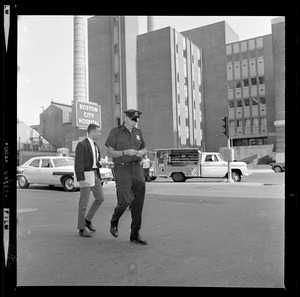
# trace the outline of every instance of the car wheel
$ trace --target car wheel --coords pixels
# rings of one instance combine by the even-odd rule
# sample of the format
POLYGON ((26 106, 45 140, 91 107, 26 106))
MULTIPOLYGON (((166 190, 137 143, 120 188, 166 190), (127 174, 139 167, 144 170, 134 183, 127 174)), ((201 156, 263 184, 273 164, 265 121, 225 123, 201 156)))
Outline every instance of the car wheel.
POLYGON ((183 173, 179 172, 176 172, 171 175, 173 176, 171 176, 174 182, 185 182, 186 180, 185 175, 183 173))
POLYGON ((274 168, 274 172, 277 173, 283 172, 282 171, 282 170, 280 166, 275 166, 274 168))
POLYGON ((29 187, 29 184, 25 176, 20 176, 18 179, 18 183, 19 187, 24 189, 29 187))
POLYGON ((232 180, 235 182, 240 182, 241 180, 241 174, 235 171, 233 171, 232 174, 232 180))
POLYGON ((69 192, 73 192, 75 189, 73 179, 71 176, 68 176, 63 179, 63 184, 62 182, 65 191, 69 192))

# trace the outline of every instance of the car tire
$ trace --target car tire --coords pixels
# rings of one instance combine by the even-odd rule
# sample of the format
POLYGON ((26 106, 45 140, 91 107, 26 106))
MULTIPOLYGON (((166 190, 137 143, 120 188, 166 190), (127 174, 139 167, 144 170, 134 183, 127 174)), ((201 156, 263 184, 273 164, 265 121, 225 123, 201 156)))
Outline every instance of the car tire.
POLYGON ((180 172, 173 172, 171 176, 174 182, 185 182, 186 180, 186 178, 184 174, 180 172))
POLYGON ((18 184, 20 188, 25 189, 29 187, 29 184, 25 176, 24 177, 23 175, 19 177, 18 180, 18 184))
POLYGON ((241 182, 241 174, 239 172, 233 171, 232 172, 232 180, 235 182, 241 182))
POLYGON ((69 176, 66 176, 63 180, 62 184, 64 188, 64 190, 68 192, 72 192, 75 191, 74 182, 74 181, 73 177, 69 176))
POLYGON ((280 166, 275 166, 274 168, 274 172, 277 173, 283 172, 282 171, 282 170, 280 166))

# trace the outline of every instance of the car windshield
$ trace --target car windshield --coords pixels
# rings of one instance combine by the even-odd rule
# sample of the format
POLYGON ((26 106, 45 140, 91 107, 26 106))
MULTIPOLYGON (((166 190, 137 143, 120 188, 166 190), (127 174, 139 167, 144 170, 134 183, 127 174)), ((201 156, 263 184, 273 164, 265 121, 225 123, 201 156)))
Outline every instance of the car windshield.
POLYGON ((70 166, 74 166, 74 158, 59 158, 57 159, 53 159, 53 162, 55 167, 70 166))

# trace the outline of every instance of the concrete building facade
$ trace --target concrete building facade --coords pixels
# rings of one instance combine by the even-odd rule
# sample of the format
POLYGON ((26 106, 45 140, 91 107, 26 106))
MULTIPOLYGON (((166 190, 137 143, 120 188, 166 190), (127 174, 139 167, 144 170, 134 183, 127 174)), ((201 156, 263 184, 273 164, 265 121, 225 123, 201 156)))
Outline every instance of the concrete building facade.
POLYGON ((156 148, 175 147, 195 147, 202 148, 203 144, 203 132, 202 69, 202 54, 200 49, 178 32, 170 27, 157 30, 138 36, 137 45, 138 105, 139 109, 143 112, 140 126, 147 141, 147 146, 150 151, 156 148))
POLYGON ((273 54, 274 76, 274 92, 275 114, 274 124, 275 128, 276 138, 276 151, 278 154, 277 159, 278 163, 284 161, 285 145, 285 19, 282 17, 272 20, 272 38, 273 54))
POLYGON ((272 43, 272 39, 271 35, 256 38, 228 44, 226 45, 227 79, 228 90, 229 128, 230 138, 233 139, 233 146, 264 145, 275 143, 275 132, 274 125, 275 113, 274 90, 273 58, 272 43))
POLYGON ((137 86, 136 63, 136 43, 138 32, 138 17, 110 16, 96 16, 88 19, 88 43, 89 87, 89 101, 94 102, 101 105, 102 113, 102 136, 100 142, 100 149, 106 150, 104 143, 111 128, 123 122, 123 111, 130 108, 137 108, 137 86))
POLYGON ((222 123, 221 118, 228 115, 228 110, 226 94, 227 92, 226 75, 226 64, 224 55, 226 46, 226 41, 238 40, 238 37, 232 29, 224 22, 219 22, 214 24, 197 28, 180 33, 191 41, 202 50, 203 82, 203 108, 204 120, 203 124, 204 142, 202 149, 206 151, 219 151, 219 148, 227 145, 227 141, 226 137, 222 132, 222 123))

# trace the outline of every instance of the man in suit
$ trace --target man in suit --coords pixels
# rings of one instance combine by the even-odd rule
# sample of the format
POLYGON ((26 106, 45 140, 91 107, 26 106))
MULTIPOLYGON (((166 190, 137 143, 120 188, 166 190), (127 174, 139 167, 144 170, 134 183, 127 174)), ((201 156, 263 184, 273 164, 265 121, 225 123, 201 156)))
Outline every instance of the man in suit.
POLYGON ((92 233, 86 230, 86 228, 93 232, 97 231, 96 230, 91 221, 95 214, 98 209, 104 200, 102 187, 101 182, 101 177, 99 169, 101 168, 100 159, 101 158, 100 151, 95 141, 100 138, 100 127, 94 124, 90 124, 87 129, 87 138, 80 142, 78 144, 76 148, 75 165, 75 172, 77 180, 79 183, 80 190, 80 194, 78 214, 78 222, 77 227, 79 230, 79 235, 83 237, 92 237, 92 233), (84 172, 88 172, 90 171, 94 171, 95 181, 95 185, 90 188, 90 184, 85 181, 85 176, 84 172), (90 191, 92 191, 95 198, 86 216, 86 212, 90 194, 90 191))

